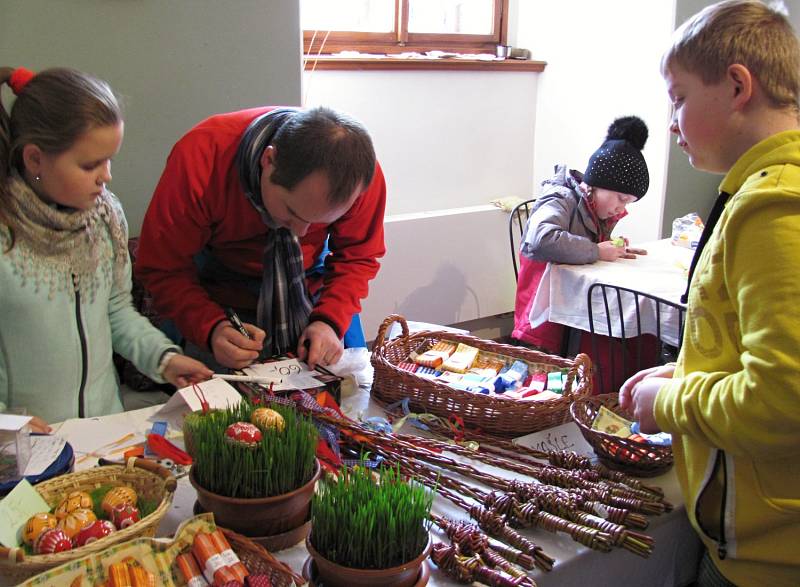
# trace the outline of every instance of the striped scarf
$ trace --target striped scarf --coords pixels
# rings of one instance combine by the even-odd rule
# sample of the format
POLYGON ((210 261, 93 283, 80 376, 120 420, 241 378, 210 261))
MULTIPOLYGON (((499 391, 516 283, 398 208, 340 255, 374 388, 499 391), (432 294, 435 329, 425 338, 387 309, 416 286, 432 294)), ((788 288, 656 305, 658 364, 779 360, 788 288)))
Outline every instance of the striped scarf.
POLYGON ((281 355, 295 351, 300 336, 307 325, 312 306, 305 285, 302 251, 298 237, 286 228, 278 227, 264 206, 261 194, 261 156, 282 125, 298 111, 293 108, 279 108, 262 115, 251 122, 244 134, 237 150, 236 161, 244 193, 268 228, 263 256, 263 270, 257 310, 257 323, 266 333, 264 352, 269 356, 281 355))

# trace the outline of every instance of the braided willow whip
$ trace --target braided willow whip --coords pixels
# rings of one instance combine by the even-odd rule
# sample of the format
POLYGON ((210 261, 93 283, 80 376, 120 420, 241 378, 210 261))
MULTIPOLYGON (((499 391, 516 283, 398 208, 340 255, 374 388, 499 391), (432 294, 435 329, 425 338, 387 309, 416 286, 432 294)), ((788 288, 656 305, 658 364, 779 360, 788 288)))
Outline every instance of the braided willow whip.
POLYGON ((641 556, 649 556, 653 547, 653 538, 630 529, 647 527, 647 518, 642 514, 660 514, 672 507, 663 500, 663 493, 623 474, 593 464, 586 458, 571 452, 538 451, 481 435, 472 435, 484 442, 477 450, 417 436, 379 432, 348 419, 314 410, 312 415, 317 419, 336 426, 354 441, 400 467, 403 473, 429 487, 467 512, 487 534, 511 547, 492 542, 472 524, 459 525, 431 514, 433 520, 454 543, 450 548, 440 545, 439 554, 443 570, 458 580, 469 577, 491 585, 533 585, 529 577, 513 563, 529 570, 534 567, 550 571, 555 561, 509 525, 538 527, 551 532, 565 532, 582 545, 604 552, 618 546, 641 556), (539 482, 523 482, 496 476, 445 456, 445 451, 532 477, 539 482), (444 470, 451 471, 497 490, 489 493, 443 474, 444 470), (551 464, 543 464, 510 451, 531 455, 551 464), (478 503, 469 503, 462 496, 478 503))

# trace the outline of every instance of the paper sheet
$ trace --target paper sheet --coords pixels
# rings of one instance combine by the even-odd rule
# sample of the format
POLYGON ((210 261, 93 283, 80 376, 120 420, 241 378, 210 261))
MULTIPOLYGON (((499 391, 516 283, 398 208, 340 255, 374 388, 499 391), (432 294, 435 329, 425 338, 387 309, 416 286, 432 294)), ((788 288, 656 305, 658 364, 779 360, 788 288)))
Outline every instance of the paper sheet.
POLYGON ((574 451, 580 454, 594 458, 595 454, 591 445, 586 441, 577 425, 572 421, 559 426, 513 439, 513 443, 543 451, 574 451))
MULTIPOLYGON (((195 392, 192 386, 188 386, 177 391, 154 415, 150 416, 150 421, 165 420, 172 429, 181 430, 184 416, 189 413, 202 410, 201 396, 195 392)), ((198 385, 210 409, 224 409, 230 406, 234 406, 241 402, 241 396, 235 388, 222 379, 211 379, 198 385)))
POLYGON ((60 455, 66 443, 66 441, 61 436, 51 435, 44 435, 42 436, 31 436, 31 456, 24 472, 24 476, 32 476, 39 475, 45 471, 60 455))
POLYGON ((295 359, 288 359, 286 360, 270 362, 252 365, 244 370, 246 374, 255 376, 272 377, 281 376, 281 382, 273 385, 273 391, 279 391, 299 389, 310 389, 324 386, 326 384, 315 378, 315 375, 321 375, 316 371, 309 369, 308 365, 295 359))
POLYGON ((22 479, 8 495, 0 501, 0 543, 9 548, 20 547, 19 531, 31 516, 40 512, 46 512, 51 509, 46 502, 27 480, 22 479))

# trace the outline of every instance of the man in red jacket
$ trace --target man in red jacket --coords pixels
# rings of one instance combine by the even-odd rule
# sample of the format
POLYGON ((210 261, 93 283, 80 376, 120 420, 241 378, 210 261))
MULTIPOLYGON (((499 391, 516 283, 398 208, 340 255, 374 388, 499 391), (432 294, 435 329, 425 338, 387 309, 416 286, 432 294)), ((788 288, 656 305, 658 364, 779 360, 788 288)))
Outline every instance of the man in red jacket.
POLYGON ((173 321, 185 340, 212 352, 219 365, 240 369, 262 355, 269 356, 293 352, 313 366, 336 363, 342 354, 342 338, 379 268, 378 258, 384 254, 383 223, 386 196, 385 183, 369 135, 362 125, 345 115, 326 108, 303 109, 267 107, 211 116, 194 127, 174 146, 143 221, 135 273, 152 295, 157 312, 173 321), (224 307, 232 307, 245 319, 246 337, 226 319, 224 307), (330 249, 321 271, 311 272, 327 245, 330 249))

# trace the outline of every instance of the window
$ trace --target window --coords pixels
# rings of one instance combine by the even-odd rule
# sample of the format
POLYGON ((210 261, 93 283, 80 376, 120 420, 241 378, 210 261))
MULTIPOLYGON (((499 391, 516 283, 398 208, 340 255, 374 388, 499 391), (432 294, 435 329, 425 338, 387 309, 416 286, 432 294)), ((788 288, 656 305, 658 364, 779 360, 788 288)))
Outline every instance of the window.
POLYGON ((468 53, 494 53, 496 44, 505 44, 507 23, 508 0, 301 0, 301 23, 304 30, 304 50, 306 54, 333 53, 344 50, 357 50, 363 53, 398 53, 410 51, 420 52, 438 50, 468 53))

